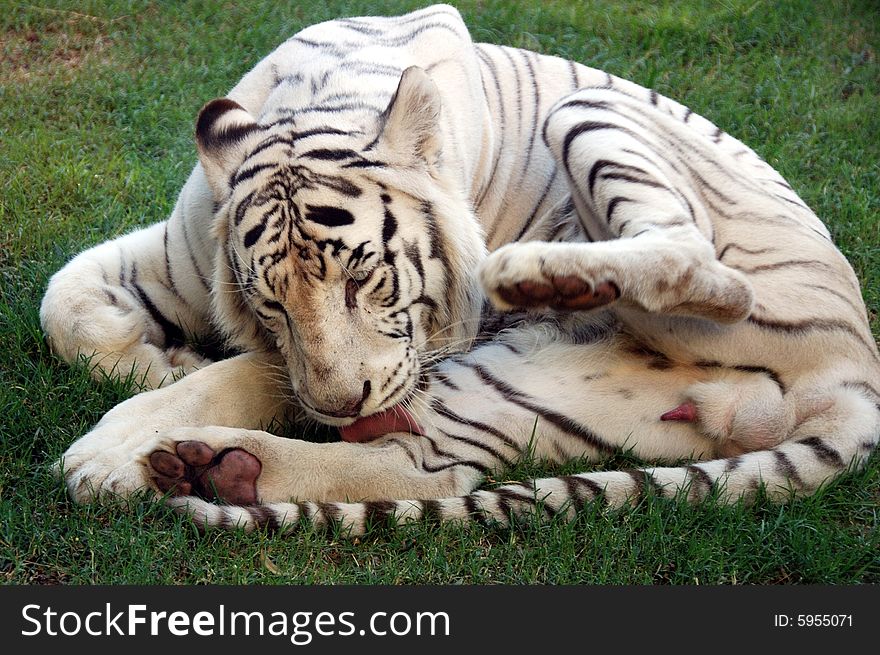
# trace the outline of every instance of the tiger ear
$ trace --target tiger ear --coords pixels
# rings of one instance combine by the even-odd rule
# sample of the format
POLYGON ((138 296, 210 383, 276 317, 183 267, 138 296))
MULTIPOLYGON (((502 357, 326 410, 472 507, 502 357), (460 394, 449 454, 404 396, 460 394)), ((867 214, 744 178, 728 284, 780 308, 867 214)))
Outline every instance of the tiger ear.
POLYGON ((229 194, 231 176, 243 161, 260 128, 251 114, 235 101, 227 98, 219 98, 209 102, 201 109, 196 122, 195 136, 199 157, 216 200, 221 201, 229 194))
POLYGON ((419 164, 431 167, 435 164, 442 142, 440 131, 441 100, 439 90, 425 71, 419 67, 413 66, 404 70, 397 89, 388 106, 379 118, 379 135, 372 146, 382 158, 391 163, 408 167, 419 164))

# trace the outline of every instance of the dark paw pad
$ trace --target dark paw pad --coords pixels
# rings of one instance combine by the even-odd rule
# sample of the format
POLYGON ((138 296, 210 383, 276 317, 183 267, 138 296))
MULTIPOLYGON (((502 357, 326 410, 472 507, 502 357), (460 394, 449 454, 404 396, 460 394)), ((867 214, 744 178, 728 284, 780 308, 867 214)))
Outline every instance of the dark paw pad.
POLYGON ((176 455, 165 451, 155 451, 150 454, 149 461, 155 473, 152 480, 161 491, 175 495, 194 495, 210 500, 215 500, 238 505, 254 504, 258 502, 256 481, 261 472, 261 463, 255 456, 241 449, 228 449, 217 453, 206 444, 199 441, 184 441, 176 445, 176 455))
POLYGON ((508 287, 500 287, 497 291, 504 301, 512 305, 525 308, 548 307, 556 310, 583 311, 609 304, 619 298, 620 292, 615 283, 608 281, 599 283, 594 289, 590 283, 574 275, 552 276, 547 282, 524 281, 508 287))

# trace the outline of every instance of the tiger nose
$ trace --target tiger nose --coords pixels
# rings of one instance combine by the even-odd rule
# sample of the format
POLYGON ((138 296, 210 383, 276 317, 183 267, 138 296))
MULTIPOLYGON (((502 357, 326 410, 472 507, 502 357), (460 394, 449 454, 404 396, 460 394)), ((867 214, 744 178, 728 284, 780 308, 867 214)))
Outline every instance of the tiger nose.
POLYGON ((371 382, 368 380, 364 382, 360 398, 353 397, 336 405, 334 410, 320 409, 323 414, 337 418, 348 418, 358 416, 371 391, 371 382))

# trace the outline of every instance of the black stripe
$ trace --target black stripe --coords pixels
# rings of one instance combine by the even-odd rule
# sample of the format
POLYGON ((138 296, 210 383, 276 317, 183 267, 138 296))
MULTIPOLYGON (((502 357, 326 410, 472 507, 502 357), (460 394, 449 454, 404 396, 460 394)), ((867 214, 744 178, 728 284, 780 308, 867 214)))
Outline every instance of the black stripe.
POLYGON ((243 508, 250 514, 251 518, 258 528, 262 529, 266 529, 273 532, 279 530, 280 524, 274 511, 267 507, 259 505, 254 505, 243 508))
POLYGON ((837 468, 844 468, 846 465, 839 452, 827 444, 819 437, 814 436, 797 440, 796 443, 803 444, 811 448, 818 459, 827 465, 837 468))
POLYGON ((461 391, 460 387, 451 380, 447 375, 439 373, 432 374, 432 379, 438 383, 446 387, 455 391, 461 391))
MULTIPOLYGON (((171 259, 168 250, 168 223, 166 222, 163 229, 163 246, 165 267, 165 271, 170 291, 178 298, 182 299, 176 286, 172 269, 171 259)), ((113 306, 118 306, 115 296, 109 291, 105 289, 105 293, 113 306)), ((102 275, 105 281, 108 278, 102 267, 102 275)), ((204 280, 202 282, 204 286, 204 280)))
MULTIPOLYGON (((622 203, 629 202, 634 202, 632 199, 620 196, 616 196, 610 200, 607 206, 605 218, 606 218, 606 222, 610 225, 613 213, 618 205, 622 203)), ((622 231, 622 225, 621 228, 622 231)))
POLYGON ((799 335, 814 331, 840 331, 848 333, 860 342, 875 360, 879 359, 875 345, 866 341, 865 337, 861 334, 850 324, 842 321, 826 320, 812 320, 787 322, 762 318, 753 314, 746 319, 751 324, 764 329, 799 335))
POLYGON ((724 246, 717 256, 719 260, 723 259, 727 252, 732 249, 748 254, 758 255, 759 254, 765 254, 769 252, 774 252, 778 249, 772 247, 753 249, 746 248, 737 244, 730 243, 724 246))
POLYGON ((339 523, 343 517, 342 509, 335 503, 322 502, 318 502, 317 505, 320 509, 328 524, 333 523, 339 523))
MULTIPOLYGON (((436 21, 423 23, 407 33, 392 37, 387 36, 381 37, 377 35, 370 39, 370 43, 390 47, 398 47, 408 45, 417 37, 423 33, 443 30, 451 33, 457 40, 462 36, 455 27, 443 22, 436 21)), ((340 58, 348 54, 349 50, 359 46, 359 42, 355 41, 340 42, 330 41, 318 41, 301 36, 297 35, 288 40, 299 43, 308 47, 322 50, 324 54, 332 55, 340 58)), ((422 21, 430 15, 416 17, 418 21, 422 21)))
POLYGON ((354 218, 352 214, 346 210, 336 207, 307 205, 306 219, 316 223, 330 227, 337 227, 347 225, 354 223, 354 218))
POLYGON ((491 375, 488 371, 481 366, 461 362, 461 365, 471 367, 482 380, 497 390, 507 400, 524 408, 546 420, 565 433, 576 437, 598 451, 609 454, 618 453, 618 448, 607 443, 586 427, 576 423, 573 419, 536 404, 533 399, 491 375))
POLYGON ((714 494, 716 491, 716 483, 707 472, 695 465, 690 465, 685 468, 692 474, 692 480, 698 480, 705 488, 706 494, 714 494))
POLYGON ((435 398, 431 403, 431 408, 442 416, 457 423, 480 430, 494 436, 500 440, 505 444, 518 452, 522 452, 521 448, 517 445, 515 441, 494 427, 479 421, 465 418, 451 410, 442 400, 435 398))
POLYGON ((739 371, 746 372, 763 374, 769 377, 779 388, 783 395, 787 392, 787 388, 781 379, 780 375, 771 369, 759 366, 740 365, 736 365, 730 368, 732 368, 739 371))
POLYGON ((777 270, 797 266, 801 266, 826 270, 835 273, 836 269, 825 262, 818 260, 799 260, 793 259, 778 262, 758 265, 753 267, 730 266, 744 273, 751 274, 760 272, 777 270))
POLYGON ((877 402, 880 401, 880 392, 870 384, 864 381, 856 381, 850 380, 842 383, 843 388, 847 388, 856 389, 873 396, 873 402, 877 402))
POLYGON ((321 175, 315 174, 314 176, 316 181, 340 193, 349 197, 360 197, 362 194, 362 190, 352 182, 342 177, 333 175, 321 175))
POLYGON ((321 113, 336 114, 354 111, 366 111, 373 114, 381 115, 386 109, 386 107, 373 105, 362 101, 355 101, 353 102, 341 102, 334 104, 322 104, 305 107, 293 113, 294 116, 299 115, 315 113, 321 113))
POLYGON ((437 429, 438 433, 449 440, 469 445, 491 455, 493 459, 509 467, 513 465, 513 461, 503 455, 498 451, 490 446, 477 440, 462 436, 455 435, 443 430, 437 429))
POLYGON ((397 221, 390 209, 386 205, 384 215, 382 233, 382 242, 385 246, 397 232, 397 221))
POLYGON ((463 496, 463 501, 471 519, 483 526, 488 526, 490 522, 482 509, 477 505, 475 497, 472 495, 463 496))
POLYGON ((548 195, 556 179, 558 172, 558 168, 554 166, 552 173, 547 182, 540 196, 534 205, 532 210, 529 215, 528 219, 524 222, 518 233, 512 242, 517 242, 522 238, 528 229, 533 223, 540 209, 548 195))
POLYGON ((650 178, 638 178, 622 173, 606 173, 601 176, 602 179, 621 180, 633 183, 659 188, 663 188, 669 190, 667 186, 650 178))
POLYGON ((610 102, 603 100, 584 100, 579 97, 563 102, 555 108, 552 115, 554 115, 561 110, 574 107, 579 107, 593 109, 607 110, 619 114, 610 102))
POLYGON ((445 244, 442 238, 442 233, 438 226, 437 220, 431 203, 427 201, 423 201, 420 205, 420 211, 425 220, 427 230, 430 244, 429 249, 429 257, 435 259, 440 259, 443 270, 447 270, 450 262, 446 250, 445 244))
POLYGON ((250 248, 254 245, 265 230, 266 226, 265 223, 260 223, 247 231, 244 238, 244 244, 245 248, 250 248))
POLYGON ((776 459, 776 464, 777 472, 792 481, 798 488, 803 488, 804 484, 793 464, 786 454, 780 450, 775 449, 771 451, 776 459))
POLYGON ((422 518, 427 521, 434 522, 442 522, 444 514, 442 508, 441 502, 438 500, 432 499, 422 500, 423 509, 422 514, 422 518))
POLYGON ((579 82, 577 68, 575 62, 570 60, 566 63, 568 63, 570 78, 570 82, 572 90, 579 88, 579 82))
POLYGON ((325 510, 325 504, 320 502, 314 502, 314 511, 311 517, 311 520, 314 525, 324 527, 328 526, 330 522, 325 510))
MULTIPOLYGON (((708 165, 712 166, 719 172, 741 184, 745 181, 741 176, 735 176, 718 162, 717 158, 695 147, 692 143, 685 140, 672 138, 669 134, 657 129, 657 123, 639 121, 635 115, 629 114, 622 114, 619 110, 609 107, 613 111, 624 116, 626 120, 633 122, 656 139, 665 142, 667 148, 679 154, 678 162, 686 167, 691 176, 698 182, 701 187, 711 192, 728 204, 733 205, 738 204, 735 200, 724 194, 714 186, 709 184, 696 168, 688 162, 696 158, 700 159, 708 165)), ((591 124, 589 121, 574 127, 572 131, 610 128, 624 132, 653 152, 657 153, 657 146, 648 141, 645 136, 623 126, 608 124, 591 124)), ((634 99, 627 94, 620 92, 625 106, 634 99)), ((677 171, 674 161, 667 154, 662 158, 677 171)), ((564 162, 570 174, 566 147, 564 162)), ((574 139, 578 134, 569 134, 574 139)), ((640 110, 638 116, 642 115, 640 110)))
POLYGON ((837 290, 821 284, 806 284, 805 287, 810 289, 814 289, 823 293, 830 294, 840 299, 852 309, 860 319, 867 321, 865 308, 855 301, 849 296, 837 290))
POLYGON ((399 78, 402 74, 402 68, 391 65, 385 65, 372 62, 344 61, 339 64, 338 68, 342 70, 347 70, 359 75, 375 75, 399 78))
POLYGON ((344 169, 353 168, 384 168, 389 165, 384 162, 365 159, 361 158, 341 165, 340 168, 344 169))
POLYGON ((186 345, 186 339, 183 330, 164 316, 156 306, 143 288, 137 283, 133 281, 132 285, 142 304, 148 312, 155 323, 159 326, 163 333, 164 348, 182 347, 186 345))
POLYGON ((588 501, 597 501, 603 504, 607 503, 605 496, 604 489, 595 481, 589 478, 578 475, 570 475, 559 478, 564 481, 572 498, 575 502, 576 508, 580 509, 588 501), (580 491, 585 490, 589 493, 589 497, 583 497, 580 491))
POLYGON ((564 476, 559 479, 565 483, 572 507, 577 511, 581 509, 585 503, 585 499, 581 497, 580 492, 581 485, 576 481, 578 479, 573 476, 564 476))
MULTIPOLYGON (((481 60, 485 65, 492 76, 497 96, 498 109, 497 116, 499 123, 499 133, 504 133, 506 124, 506 115, 502 92, 498 78, 496 67, 491 58, 477 45, 476 51, 481 60)), ((503 149, 503 143, 499 140, 498 152, 493 154, 493 167, 485 187, 478 192, 475 204, 476 208, 481 205, 486 195, 494 186, 494 182, 503 149)), ((483 76, 483 83, 484 93, 488 104, 488 94, 485 89, 485 76, 483 76)))
POLYGON ((635 499, 640 500, 645 496, 645 477, 642 471, 633 469, 628 469, 622 472, 624 472, 628 474, 632 480, 635 486, 635 499))
MULTIPOLYGON (((395 27, 421 21, 439 16, 445 16, 452 19, 456 18, 455 14, 450 11, 448 7, 438 5, 438 9, 430 11, 426 9, 420 10, 412 15, 390 17, 382 20, 386 20, 395 27)), ((364 25, 363 29, 357 29, 354 31, 376 34, 386 34, 386 28, 376 28, 370 29, 368 26, 364 25)), ((352 18, 338 20, 347 26, 362 25, 359 21, 364 19, 352 18)))
POLYGON ((636 136, 632 131, 619 125, 613 123, 598 121, 584 121, 571 128, 566 135, 563 146, 563 155, 562 159, 568 169, 569 154, 572 142, 578 137, 590 132, 604 130, 622 131, 631 135, 636 136))
POLYGON ((510 502, 518 503, 525 500, 508 489, 501 488, 492 492, 496 499, 499 507, 500 514, 511 524, 517 514, 510 502))
POLYGON ((234 213, 234 225, 238 227, 244 218, 246 212, 250 207, 256 195, 256 191, 251 191, 237 206, 234 213))
POLYGON ((519 349, 515 347, 509 343, 505 341, 499 341, 493 345, 500 347, 502 347, 508 350, 518 356, 523 356, 524 353, 519 349))
MULTIPOLYGON (((534 488, 531 491, 534 502, 536 508, 540 506, 550 519, 554 518, 559 512, 549 504, 547 499, 553 494, 546 493, 539 497, 538 496, 538 490, 534 488)), ((527 486, 525 482, 523 486, 527 486)))
POLYGON ((518 50, 525 63, 528 70, 533 102, 529 144, 523 163, 523 171, 521 181, 532 170, 531 161, 533 151, 536 139, 538 123, 540 112, 541 99, 540 88, 537 81, 537 75, 531 60, 533 58, 537 58, 536 54, 532 52, 524 50, 518 50))
POLYGON ((786 386, 781 379, 780 375, 775 371, 766 367, 749 365, 736 365, 728 366, 719 362, 709 361, 698 361, 695 365, 701 368, 717 368, 730 369, 745 372, 765 375, 778 386, 783 396, 787 391, 786 386))
POLYGON ((240 183, 253 177, 260 172, 267 169, 275 168, 278 164, 274 162, 272 163, 255 165, 243 171, 240 169, 233 175, 230 181, 230 186, 232 187, 240 183))
MULTIPOLYGON (((588 176, 588 186, 590 195, 593 196, 595 183, 597 176, 602 169, 608 167, 639 173, 646 176, 651 176, 647 171, 639 167, 610 160, 604 159, 599 159, 592 166, 588 176)), ((609 176, 603 176, 604 179, 609 176)), ((656 183, 659 186, 664 186, 656 183)))
MULTIPOLYGON (((436 473, 460 466, 471 468, 477 471, 484 477, 490 473, 491 469, 480 463, 472 460, 464 460, 458 459, 444 464, 436 465, 431 465, 423 461, 420 468, 427 473, 436 473)), ((453 457, 450 455, 444 455, 448 457, 453 457)))
POLYGON ((198 279, 205 290, 211 292, 210 276, 205 274, 199 265, 191 244, 188 233, 186 216, 185 213, 183 219, 179 223, 189 259, 198 279))
POLYGON ((350 149, 338 149, 318 148, 303 153, 299 156, 302 158, 331 161, 338 161, 346 159, 358 159, 361 155, 350 149))
POLYGON ((403 439, 393 438, 387 438, 385 443, 392 443, 398 446, 407 456, 411 462, 414 467, 418 466, 418 462, 416 457, 410 449, 409 441, 404 441, 403 439))
POLYGON ((663 487, 659 485, 651 473, 646 470, 640 469, 625 469, 623 472, 627 473, 632 479, 635 484, 637 492, 637 499, 643 499, 649 492, 659 496, 663 497, 663 487))
POLYGON ((508 47, 501 46, 498 49, 507 59, 514 76, 514 82, 516 106, 516 115, 518 119, 517 131, 522 134, 523 128, 523 110, 522 83, 519 69, 514 60, 508 47))
POLYGON ((233 527, 231 521, 230 508, 221 505, 218 509, 220 510, 220 517, 217 523, 217 525, 220 529, 225 530, 233 527))
POLYGON ((388 521, 389 517, 393 516, 396 509, 396 504, 391 501, 363 501, 365 520, 366 523, 373 526, 381 524, 388 521))
POLYGON ((458 466, 466 466, 476 470, 484 476, 490 474, 490 469, 481 463, 475 461, 458 459, 458 456, 440 449, 432 437, 424 436, 423 438, 429 443, 434 454, 441 457, 454 460, 445 464, 435 465, 430 465, 423 458, 421 469, 430 473, 434 473, 458 466))

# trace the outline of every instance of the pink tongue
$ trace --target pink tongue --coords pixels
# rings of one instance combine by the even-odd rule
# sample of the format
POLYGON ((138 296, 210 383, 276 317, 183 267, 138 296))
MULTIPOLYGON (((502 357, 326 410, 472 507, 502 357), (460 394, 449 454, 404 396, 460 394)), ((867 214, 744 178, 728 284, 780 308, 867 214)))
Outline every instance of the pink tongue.
POLYGON ((348 442, 363 442, 370 441, 386 434, 394 432, 408 432, 421 435, 420 427, 408 412, 399 406, 395 406, 385 411, 356 420, 353 424, 339 428, 342 439, 348 442))

